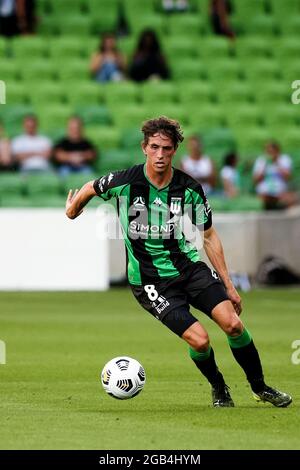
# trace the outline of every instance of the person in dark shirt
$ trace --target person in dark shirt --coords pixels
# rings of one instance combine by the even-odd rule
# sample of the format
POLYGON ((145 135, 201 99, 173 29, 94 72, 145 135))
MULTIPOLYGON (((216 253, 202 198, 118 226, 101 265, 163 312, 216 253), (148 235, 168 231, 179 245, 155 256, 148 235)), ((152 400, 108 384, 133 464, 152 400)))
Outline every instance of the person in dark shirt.
POLYGON ((135 81, 139 82, 154 78, 155 79, 166 79, 170 78, 170 74, 166 60, 161 50, 158 38, 153 30, 147 29, 142 32, 140 36, 137 48, 133 56, 132 64, 131 64, 129 72, 130 77, 135 81))
POLYGON ((54 152, 54 162, 57 166, 59 172, 63 177, 73 172, 91 173, 91 163, 96 159, 96 149, 90 141, 84 138, 83 131, 83 123, 79 117, 74 116, 69 119, 67 130, 67 136, 62 139, 55 145, 54 152))
POLYGON ((211 0, 210 5, 210 11, 212 27, 215 34, 220 35, 226 36, 234 40, 235 35, 230 25, 229 18, 230 13, 231 15, 231 4, 229 0, 211 0))

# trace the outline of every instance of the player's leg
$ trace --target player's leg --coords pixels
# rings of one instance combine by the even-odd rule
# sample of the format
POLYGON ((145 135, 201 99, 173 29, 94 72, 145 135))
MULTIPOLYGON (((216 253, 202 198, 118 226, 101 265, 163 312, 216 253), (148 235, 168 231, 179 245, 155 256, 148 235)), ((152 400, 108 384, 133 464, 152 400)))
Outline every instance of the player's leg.
POLYGON ((211 384, 212 388, 213 405, 216 407, 232 407, 234 404, 229 393, 228 388, 225 383, 223 376, 219 370, 216 363, 213 349, 210 344, 208 334, 202 325, 197 321, 187 328, 181 336, 189 345, 189 350, 190 356, 196 366, 211 384))
POLYGON ((292 399, 288 394, 279 391, 267 386, 264 381, 263 371, 259 355, 249 331, 244 326, 241 320, 236 313, 230 301, 227 300, 220 303, 214 307, 211 313, 212 318, 221 328, 227 335, 228 342, 234 357, 245 373, 254 395, 255 399, 259 401, 267 401, 278 407, 283 407, 287 406, 291 403, 292 399))

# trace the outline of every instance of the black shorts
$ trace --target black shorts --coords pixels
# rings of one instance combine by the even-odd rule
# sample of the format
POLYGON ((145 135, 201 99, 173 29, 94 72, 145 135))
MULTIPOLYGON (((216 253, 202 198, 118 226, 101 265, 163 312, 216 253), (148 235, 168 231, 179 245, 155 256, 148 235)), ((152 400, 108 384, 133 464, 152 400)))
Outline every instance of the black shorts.
POLYGON ((205 263, 200 261, 189 271, 174 278, 169 278, 154 284, 147 284, 140 286, 130 285, 133 293, 140 305, 174 332, 180 337, 194 322, 198 321, 190 312, 189 308, 191 306, 203 312, 210 317, 212 311, 216 305, 223 301, 228 299, 225 289, 217 273, 209 268, 205 263))

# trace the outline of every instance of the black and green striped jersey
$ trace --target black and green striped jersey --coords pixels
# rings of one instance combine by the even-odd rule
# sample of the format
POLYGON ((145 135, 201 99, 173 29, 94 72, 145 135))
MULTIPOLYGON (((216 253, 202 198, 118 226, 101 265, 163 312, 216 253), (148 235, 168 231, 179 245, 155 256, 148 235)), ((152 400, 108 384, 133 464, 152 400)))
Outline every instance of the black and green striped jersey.
POLYGON ((127 272, 129 283, 134 285, 153 284, 167 278, 175 277, 184 272, 200 259, 198 251, 194 245, 187 241, 182 229, 183 216, 188 213, 193 224, 205 230, 211 227, 212 221, 211 210, 202 188, 195 180, 180 170, 174 169, 171 181, 167 186, 159 189, 150 182, 145 171, 145 165, 141 164, 125 170, 113 172, 94 181, 94 188, 99 197, 107 201, 112 198, 117 198, 118 212, 126 247, 127 257, 127 272))

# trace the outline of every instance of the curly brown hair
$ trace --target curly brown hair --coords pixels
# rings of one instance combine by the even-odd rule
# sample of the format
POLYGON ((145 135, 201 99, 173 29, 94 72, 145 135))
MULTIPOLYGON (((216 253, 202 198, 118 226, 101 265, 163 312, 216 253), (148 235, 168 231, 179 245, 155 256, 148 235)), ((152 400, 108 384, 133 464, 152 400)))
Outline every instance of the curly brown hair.
POLYGON ((158 133, 162 133, 171 139, 173 143, 175 148, 177 148, 178 144, 184 140, 183 133, 182 135, 182 130, 178 121, 169 118, 165 116, 160 116, 160 117, 148 120, 143 123, 141 130, 144 135, 144 143, 147 144, 149 139, 149 137, 153 136, 158 133))

